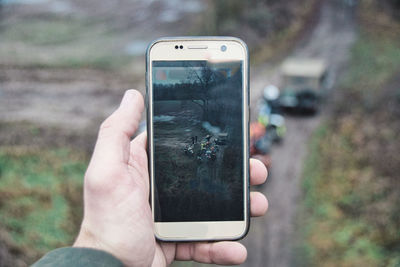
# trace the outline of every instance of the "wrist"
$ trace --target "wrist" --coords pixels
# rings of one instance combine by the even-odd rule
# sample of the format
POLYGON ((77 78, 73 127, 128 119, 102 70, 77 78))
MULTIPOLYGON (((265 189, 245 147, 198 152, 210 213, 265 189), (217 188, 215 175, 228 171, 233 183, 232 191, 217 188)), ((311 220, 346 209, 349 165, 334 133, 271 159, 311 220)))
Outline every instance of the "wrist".
POLYGON ((80 247, 91 248, 100 250, 104 250, 98 241, 92 233, 82 224, 82 225, 77 238, 76 239, 73 245, 73 247, 80 247))
POLYGON ((125 265, 123 266, 134 266, 121 255, 118 250, 114 250, 105 243, 103 243, 86 227, 82 224, 80 231, 72 247, 77 248, 86 248, 98 250, 105 252, 111 255, 120 261, 125 265))

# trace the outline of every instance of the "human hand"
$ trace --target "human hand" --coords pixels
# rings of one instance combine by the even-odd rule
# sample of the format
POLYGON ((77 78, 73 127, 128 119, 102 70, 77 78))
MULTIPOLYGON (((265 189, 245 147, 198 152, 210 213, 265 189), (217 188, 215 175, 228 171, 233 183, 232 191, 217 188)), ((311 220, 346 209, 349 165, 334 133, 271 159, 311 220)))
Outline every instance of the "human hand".
MULTIPOLYGON (((170 264, 175 260, 192 260, 205 263, 228 264, 239 264, 245 261, 247 254, 246 248, 238 242, 217 242, 167 243, 155 241, 152 216, 149 200, 149 179, 146 146, 146 134, 142 133, 131 141, 131 137, 137 129, 144 106, 143 98, 137 90, 128 90, 125 94, 119 108, 102 123, 93 155, 85 175, 84 190, 84 216, 80 231, 74 246, 92 248, 107 251, 119 259, 127 266, 165 266, 170 264)), ((251 216, 259 216, 264 215, 268 207, 268 202, 264 195, 258 192, 251 192, 250 197, 251 209, 251 216)), ((252 185, 262 184, 268 175, 265 167, 260 161, 250 159, 250 181, 252 185)))

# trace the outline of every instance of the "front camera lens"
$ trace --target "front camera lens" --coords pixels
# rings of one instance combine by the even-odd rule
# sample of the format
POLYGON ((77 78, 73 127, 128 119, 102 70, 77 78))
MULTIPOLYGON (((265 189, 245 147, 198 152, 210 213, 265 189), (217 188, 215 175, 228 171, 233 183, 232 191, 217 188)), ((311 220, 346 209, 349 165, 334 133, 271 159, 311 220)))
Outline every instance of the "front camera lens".
POLYGON ((183 49, 183 45, 180 45, 180 49, 183 49))
POLYGON ((227 47, 224 45, 221 46, 221 51, 224 52, 227 50, 227 47))
POLYGON ((179 48, 178 45, 175 45, 175 49, 178 49, 179 48))

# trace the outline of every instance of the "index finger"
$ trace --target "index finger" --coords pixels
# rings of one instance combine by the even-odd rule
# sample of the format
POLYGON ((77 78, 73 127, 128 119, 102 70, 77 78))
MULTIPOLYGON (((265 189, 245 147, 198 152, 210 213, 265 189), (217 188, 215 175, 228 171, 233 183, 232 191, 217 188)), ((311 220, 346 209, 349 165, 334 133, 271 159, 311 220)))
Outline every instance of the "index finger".
POLYGON ((178 243, 176 246, 176 255, 175 253, 176 260, 185 260, 183 261, 192 260, 202 263, 212 263, 222 265, 237 265, 242 263, 246 260, 247 256, 247 251, 245 247, 241 244, 237 242, 224 241, 220 242, 205 243, 203 242, 185 243, 178 243))
POLYGON ((262 184, 266 181, 268 174, 267 168, 265 166, 260 160, 254 159, 250 159, 250 184, 253 185, 258 185, 262 184))

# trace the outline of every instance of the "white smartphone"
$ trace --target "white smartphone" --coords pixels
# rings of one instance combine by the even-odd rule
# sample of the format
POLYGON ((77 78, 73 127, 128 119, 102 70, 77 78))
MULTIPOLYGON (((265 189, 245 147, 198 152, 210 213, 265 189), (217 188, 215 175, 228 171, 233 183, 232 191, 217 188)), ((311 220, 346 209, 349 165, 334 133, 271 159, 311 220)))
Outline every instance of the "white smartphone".
POLYGON ((155 235, 159 240, 172 241, 235 240, 245 237, 249 228, 249 149, 248 142, 249 106, 249 91, 248 84, 249 76, 248 49, 244 42, 239 39, 231 37, 177 37, 159 39, 150 44, 147 50, 146 70, 147 92, 146 97, 150 183, 151 187, 150 198, 155 228, 155 235))

